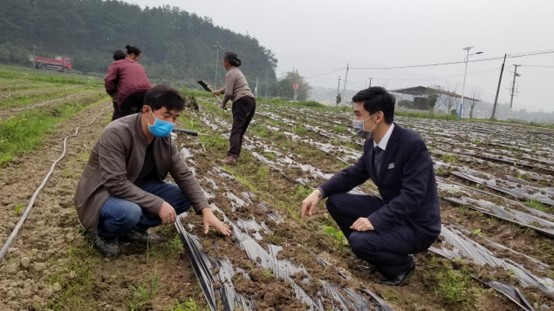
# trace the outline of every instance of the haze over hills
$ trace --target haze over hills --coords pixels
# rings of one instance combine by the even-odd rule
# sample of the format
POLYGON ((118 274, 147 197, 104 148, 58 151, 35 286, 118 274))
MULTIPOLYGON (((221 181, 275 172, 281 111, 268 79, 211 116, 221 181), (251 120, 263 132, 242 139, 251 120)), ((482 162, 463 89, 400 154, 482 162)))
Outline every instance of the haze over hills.
MULTIPOLYGON (((554 124, 554 113, 550 112, 540 112, 526 111, 525 109, 511 110, 508 103, 498 103, 497 109, 495 114, 495 118, 501 120, 517 120, 547 124, 554 124)), ((312 87, 310 95, 310 99, 332 106, 336 105, 337 88, 319 87, 312 87)), ((487 119, 492 115, 493 103, 485 102, 480 102, 475 105, 473 116, 474 118, 487 119)), ((349 105, 352 97, 359 89, 347 89, 345 99, 344 97, 341 105, 349 105)), ((447 113, 444 105, 439 102, 434 110, 440 113, 447 113)), ((397 102, 402 99, 405 100, 413 100, 413 96, 396 94, 397 102)), ((469 107, 466 106, 464 114, 465 118, 469 117, 469 107)), ((341 87, 340 92, 342 93, 343 89, 341 87)))
MULTIPOLYGON (((295 50, 293 44, 289 50, 281 50, 277 57, 272 50, 261 45, 258 40, 269 42, 268 38, 256 38, 215 25, 209 17, 202 17, 175 7, 144 7, 119 1, 85 0, 51 0, 47 1, 17 0, 4 0, 0 7, 0 62, 30 66, 29 55, 33 54, 50 57, 62 55, 72 58, 76 70, 85 73, 104 74, 111 60, 114 49, 122 49, 127 44, 138 45, 144 52, 142 62, 153 81, 193 86, 199 78, 213 84, 216 79, 220 87, 225 73, 219 59, 224 50, 235 50, 245 61, 241 67, 253 89, 259 80, 258 94, 272 96, 293 93, 282 91, 284 87, 290 87, 290 83, 278 83, 278 79, 284 79, 288 71, 294 70, 297 65, 309 68, 319 68, 308 72, 298 72, 313 88, 311 97, 331 104, 335 103, 337 77, 341 76, 344 82, 344 70, 332 67, 339 63, 346 65, 349 61, 367 65, 379 65, 377 59, 371 58, 354 60, 330 55, 326 49, 309 52, 295 50), (288 61, 278 66, 282 71, 276 72, 278 56, 288 61), (329 92, 320 92, 320 86, 330 88, 329 92), (223 48, 215 48, 214 42, 220 43, 223 48), (331 75, 320 75, 332 71, 331 75)), ((399 78, 403 79, 410 78, 411 86, 430 84, 424 75, 404 71, 400 75, 388 77, 386 72, 382 72, 378 78, 374 78, 373 85, 381 85, 388 88, 393 86, 387 79, 399 78)), ((511 112, 499 112, 498 118, 515 118, 541 122, 553 122, 553 113, 528 113, 524 109, 511 112)), ((349 100, 356 91, 369 86, 369 74, 351 71, 344 100, 349 100)), ((487 87, 480 90, 482 98, 494 98, 494 88, 487 87)), ((450 88, 444 80, 432 82, 450 88)), ((330 47, 337 43, 330 39, 325 43, 330 47)), ((472 91, 467 85, 466 96, 472 91)), ((530 102, 515 107, 530 106, 530 102)), ((458 84, 457 93, 461 92, 458 84)), ((503 95, 507 90, 501 89, 503 95)))
POLYGON ((202 18, 174 7, 165 6, 140 9, 138 5, 117 1, 85 0, 55 0, 43 1, 21 0, 2 0, 0 16, 0 62, 30 66, 29 55, 35 54, 41 56, 51 57, 61 55, 72 58, 74 69, 84 73, 104 73, 112 60, 112 54, 117 49, 123 49, 127 44, 136 45, 144 52, 141 61, 151 78, 163 81, 179 80, 189 85, 195 84, 196 80, 201 79, 214 83, 217 66, 219 82, 223 81, 224 71, 221 60, 224 50, 215 48, 214 42, 218 42, 224 49, 237 52, 241 58, 248 60, 241 68, 250 80, 260 77, 267 78, 272 85, 276 83, 275 69, 278 62, 272 51, 260 45, 257 39, 214 25, 209 18, 202 18))

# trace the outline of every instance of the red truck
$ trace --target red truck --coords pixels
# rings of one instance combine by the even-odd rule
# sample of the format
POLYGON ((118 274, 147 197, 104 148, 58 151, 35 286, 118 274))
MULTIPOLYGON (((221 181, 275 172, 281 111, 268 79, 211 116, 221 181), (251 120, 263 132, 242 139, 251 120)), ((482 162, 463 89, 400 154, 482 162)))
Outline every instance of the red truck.
POLYGON ((49 58, 37 56, 30 56, 30 61, 32 61, 34 65, 34 68, 41 69, 57 70, 61 72, 68 71, 73 69, 71 59, 66 57, 58 56, 54 58, 49 58))

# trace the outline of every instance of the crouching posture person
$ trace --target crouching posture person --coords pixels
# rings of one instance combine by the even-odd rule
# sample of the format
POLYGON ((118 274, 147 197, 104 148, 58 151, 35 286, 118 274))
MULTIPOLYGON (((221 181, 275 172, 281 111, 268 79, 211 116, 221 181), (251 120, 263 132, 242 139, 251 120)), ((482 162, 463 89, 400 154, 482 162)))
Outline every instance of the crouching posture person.
POLYGON ((429 248, 439 235, 441 226, 439 203, 432 161, 424 142, 418 134, 393 123, 395 98, 382 87, 371 87, 357 93, 353 98, 353 108, 355 116, 353 126, 359 136, 365 139, 363 154, 356 163, 335 175, 311 193, 302 203, 301 217, 311 215, 320 199, 327 197, 326 206, 328 211, 343 232, 356 256, 370 263, 373 269, 381 272, 384 278, 380 283, 395 286, 402 285, 415 268, 415 264, 411 254, 421 252, 429 248), (348 192, 370 178, 378 188, 380 196, 352 194, 348 192))
POLYGON ((224 235, 230 235, 230 230, 228 226, 216 218, 209 206, 202 189, 192 172, 181 158, 180 154, 170 136, 176 121, 184 107, 185 102, 176 90, 163 84, 150 89, 145 95, 141 113, 129 115, 111 122, 104 130, 93 148, 88 162, 78 184, 74 199, 81 224, 95 237, 95 247, 106 257, 117 257, 119 253, 118 239, 145 241, 149 239, 147 228, 173 223, 177 215, 186 211, 192 206, 197 214, 202 214, 205 233, 211 225, 224 235), (177 184, 163 181, 169 172, 177 184))

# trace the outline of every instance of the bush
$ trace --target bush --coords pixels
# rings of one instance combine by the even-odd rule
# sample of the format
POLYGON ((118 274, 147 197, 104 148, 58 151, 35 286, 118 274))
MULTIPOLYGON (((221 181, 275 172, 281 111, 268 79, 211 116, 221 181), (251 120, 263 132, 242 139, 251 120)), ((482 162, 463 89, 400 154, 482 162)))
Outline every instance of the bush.
POLYGON ((0 62, 10 64, 30 65, 29 56, 33 53, 21 47, 16 46, 11 43, 4 43, 0 45, 0 62))

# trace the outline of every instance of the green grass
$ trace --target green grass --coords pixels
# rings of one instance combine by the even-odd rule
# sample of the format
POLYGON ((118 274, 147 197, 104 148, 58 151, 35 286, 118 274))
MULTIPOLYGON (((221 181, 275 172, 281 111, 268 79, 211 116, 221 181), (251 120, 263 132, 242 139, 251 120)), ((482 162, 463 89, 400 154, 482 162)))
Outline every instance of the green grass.
MULTIPOLYGON (((67 259, 61 267, 59 272, 51 276, 49 280, 51 284, 57 283, 61 285, 62 290, 50 304, 49 307, 54 310, 67 310, 67 308, 77 310, 90 309, 90 304, 89 299, 93 299, 93 294, 95 287, 94 277, 92 273, 96 266, 101 265, 103 260, 93 248, 91 244, 84 244, 86 245, 71 246, 68 252, 67 259)), ((59 265, 59 262, 54 263, 59 265)))
POLYGON ((155 297, 159 290, 159 285, 160 277, 158 272, 155 270, 152 276, 147 284, 131 285, 130 288, 130 293, 131 299, 129 305, 129 309, 133 311, 136 310, 150 310, 152 307, 152 299, 155 297))
POLYGON ((469 289, 471 286, 471 279, 468 274, 457 270, 450 269, 450 270, 439 271, 436 276, 436 284, 432 287, 435 295, 449 304, 455 305, 460 304, 464 304, 470 302, 471 298, 469 294, 469 289))
POLYGON ((78 102, 75 102, 39 110, 31 110, 23 112, 11 118, 0 121, 0 167, 17 156, 24 153, 35 149, 40 146, 45 136, 57 126, 70 118, 78 112, 84 109, 91 104, 97 104, 104 101, 98 101, 99 95, 82 99, 78 102))
POLYGON ((552 208, 550 208, 544 204, 537 200, 533 199, 532 199, 524 202, 525 205, 531 208, 544 212, 550 213, 552 212, 552 208))
POLYGON ((339 125, 334 125, 332 129, 333 129, 333 131, 343 134, 347 134, 348 132, 347 128, 345 126, 339 125))
POLYGON ((458 156, 454 154, 442 154, 440 158, 444 162, 453 164, 458 162, 458 156))
POLYGON ((348 242, 345 237, 342 231, 333 226, 323 225, 321 225, 320 228, 325 234, 331 237, 335 244, 336 242, 337 246, 344 246, 348 245, 348 242))
POLYGON ((18 203, 15 208, 15 211, 17 215, 21 215, 25 207, 25 205, 21 203, 18 203))
POLYGON ((443 258, 433 257, 427 262, 427 267, 422 276, 426 285, 433 293, 438 300, 447 305, 456 306, 457 310, 469 310, 474 307, 474 303, 482 288, 476 285, 472 279, 469 270, 464 267, 462 262, 451 262, 443 258))
POLYGON ((221 135, 215 135, 211 134, 213 135, 204 136, 200 136, 200 140, 206 149, 212 150, 218 153, 220 153, 222 158, 228 148, 228 142, 227 138, 226 138, 221 135))
POLYGON ((11 79, 24 79, 28 81, 45 82, 59 84, 67 84, 88 85, 102 87, 103 82, 100 78, 70 73, 60 73, 41 70, 34 70, 30 68, 10 66, 0 66, 0 78, 11 79))
POLYGON ((190 298, 186 301, 182 302, 178 302, 178 301, 172 306, 170 310, 173 311, 197 311, 201 309, 199 307, 193 299, 190 298))
POLYGON ((195 89, 189 88, 181 88, 179 89, 182 95, 186 96, 190 96, 204 98, 211 98, 215 99, 215 98, 212 93, 202 90, 195 89))
MULTIPOLYGON (((414 111, 412 110, 408 111, 400 109, 399 109, 395 111, 395 116, 399 116, 415 118, 425 118, 441 120, 460 120, 456 115, 448 114, 436 114, 429 111, 414 111)), ((464 121, 468 121, 465 118, 464 121)))
POLYGON ((70 88, 72 89, 64 88, 59 88, 52 85, 46 87, 40 95, 34 96, 14 96, 7 98, 4 100, 0 99, 0 108, 20 107, 29 105, 34 104, 38 104, 43 103, 48 101, 59 100, 55 103, 66 101, 71 101, 75 99, 66 97, 83 92, 83 91, 87 89, 81 88, 70 88))
POLYGON ((314 191, 314 189, 303 185, 296 185, 295 188, 295 197, 298 202, 300 202, 303 200, 314 191))

